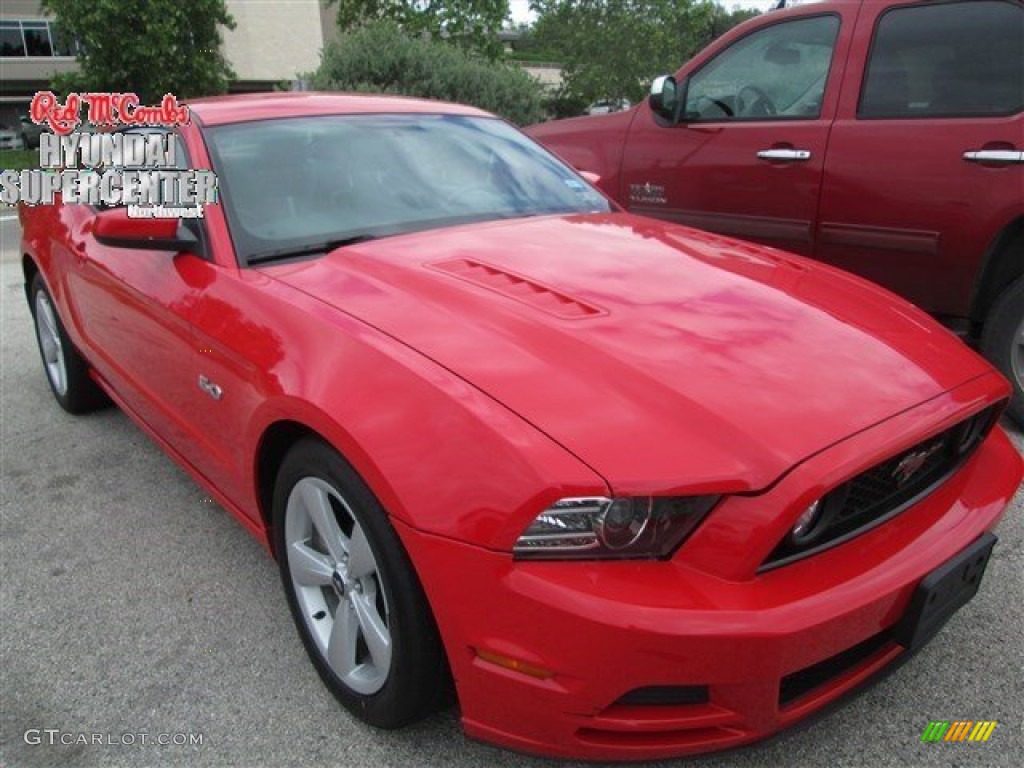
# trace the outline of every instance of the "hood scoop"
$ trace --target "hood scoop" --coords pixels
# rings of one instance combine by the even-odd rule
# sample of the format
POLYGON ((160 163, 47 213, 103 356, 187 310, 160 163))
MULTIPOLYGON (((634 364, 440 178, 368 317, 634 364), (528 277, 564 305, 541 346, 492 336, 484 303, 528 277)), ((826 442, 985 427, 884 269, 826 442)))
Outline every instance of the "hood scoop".
POLYGON ((484 263, 468 259, 457 259, 428 264, 430 268, 443 272, 478 286, 493 291, 547 313, 563 319, 582 319, 606 314, 605 310, 584 303, 574 298, 532 280, 484 263))

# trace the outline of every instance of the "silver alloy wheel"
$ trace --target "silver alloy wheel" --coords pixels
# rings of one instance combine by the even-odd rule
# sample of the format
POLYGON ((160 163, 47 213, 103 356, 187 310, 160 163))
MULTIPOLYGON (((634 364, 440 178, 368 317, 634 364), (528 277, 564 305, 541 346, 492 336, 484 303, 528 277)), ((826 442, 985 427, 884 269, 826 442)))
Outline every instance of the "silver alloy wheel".
POLYGON ((1024 389, 1024 318, 1022 318, 1018 326, 1012 342, 1011 357, 1011 366, 1018 388, 1024 389))
POLYGON ((35 304, 35 317, 36 327, 46 371, 52 385, 57 394, 63 397, 67 394, 67 371, 64 351, 62 345, 55 312, 46 294, 41 290, 36 293, 35 304))
POLYGON ((388 608, 378 565, 362 527, 339 492, 325 481, 315 477, 304 477, 296 483, 289 494, 286 511, 285 534, 288 567, 300 612, 322 656, 337 676, 352 690, 363 695, 373 695, 385 685, 391 667, 392 647, 388 608))

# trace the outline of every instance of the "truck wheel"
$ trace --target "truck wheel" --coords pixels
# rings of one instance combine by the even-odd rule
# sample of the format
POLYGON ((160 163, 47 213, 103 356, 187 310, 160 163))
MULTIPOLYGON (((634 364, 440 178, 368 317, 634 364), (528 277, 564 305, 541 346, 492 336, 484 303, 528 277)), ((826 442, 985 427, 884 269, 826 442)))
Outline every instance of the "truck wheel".
POLYGON ((1024 426, 1024 276, 1010 285, 998 298, 990 312, 985 323, 981 346, 986 357, 1002 371, 1012 384, 1014 392, 1008 411, 1017 423, 1024 426))

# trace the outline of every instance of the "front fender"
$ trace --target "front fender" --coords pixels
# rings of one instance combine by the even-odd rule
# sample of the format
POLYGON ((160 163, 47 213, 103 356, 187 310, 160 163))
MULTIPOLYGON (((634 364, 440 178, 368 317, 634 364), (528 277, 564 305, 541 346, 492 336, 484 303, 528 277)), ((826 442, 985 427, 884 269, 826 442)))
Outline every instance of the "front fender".
POLYGON ((302 334, 305 340, 316 339, 317 355, 302 353, 306 343, 296 341, 282 345, 292 353, 277 367, 280 392, 261 401, 250 419, 245 442, 252 460, 248 488, 257 488, 256 458, 263 436, 276 423, 290 420, 315 431, 341 453, 371 488, 390 515, 419 530, 492 548, 508 549, 529 522, 541 510, 559 497, 608 493, 607 485, 599 475, 545 434, 479 390, 416 351, 338 311, 326 324, 302 334))

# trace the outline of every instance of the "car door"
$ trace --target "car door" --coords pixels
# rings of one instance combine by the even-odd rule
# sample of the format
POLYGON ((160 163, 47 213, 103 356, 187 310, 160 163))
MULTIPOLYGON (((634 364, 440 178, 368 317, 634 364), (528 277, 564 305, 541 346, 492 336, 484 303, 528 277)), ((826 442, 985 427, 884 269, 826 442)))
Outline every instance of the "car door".
POLYGON ((733 236, 754 240, 810 255, 827 140, 836 105, 842 67, 858 7, 844 5, 825 13, 804 9, 782 15, 705 53, 683 68, 677 77, 685 99, 681 119, 674 125, 655 116, 646 104, 632 124, 624 155, 620 198, 629 210, 733 236))
POLYGON ((973 0, 966 2, 865 4, 837 118, 831 136, 822 196, 816 257, 873 279, 936 314, 966 317, 976 276, 993 236, 1019 213, 1024 193, 1024 119, 1024 6, 1013 0, 973 0))
MULTIPOLYGON (((98 209, 76 204, 69 213, 73 222, 69 236, 73 262, 68 274, 72 310, 91 354, 91 362, 112 385, 120 399, 162 438, 181 451, 191 438, 184 417, 196 386, 193 376, 196 351, 188 316, 197 292, 187 275, 202 258, 194 254, 105 246, 91 235, 98 209)), ((179 146, 181 162, 185 163, 184 150, 179 146)))

